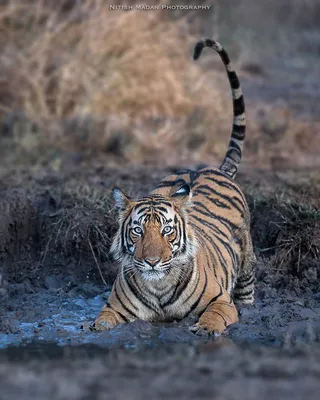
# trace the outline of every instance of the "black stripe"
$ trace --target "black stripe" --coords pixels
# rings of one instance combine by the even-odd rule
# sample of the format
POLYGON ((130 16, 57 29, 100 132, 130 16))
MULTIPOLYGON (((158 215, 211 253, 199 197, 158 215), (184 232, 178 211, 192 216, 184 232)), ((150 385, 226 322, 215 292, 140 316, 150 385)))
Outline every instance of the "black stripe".
POLYGON ((227 321, 224 315, 219 312, 218 310, 214 310, 214 312, 218 314, 223 319, 225 327, 226 328, 228 324, 227 325, 227 321))
MULTIPOLYGON (((223 269, 226 280, 226 284, 222 286, 225 286, 227 290, 229 287, 229 270, 233 271, 239 263, 238 256, 233 250, 230 244, 229 243, 224 241, 219 235, 216 235, 213 233, 215 240, 211 240, 211 245, 215 246, 215 250, 219 253, 224 262, 220 264, 222 268, 223 269), (222 244, 228 253, 232 263, 231 269, 227 267, 227 265, 226 261, 223 256, 220 249, 215 242, 216 241, 218 241, 222 244)), ((210 229, 209 223, 199 218, 199 222, 202 224, 207 225, 210 229)), ((202 230, 202 235, 204 232, 201 227, 197 227, 202 230)))
POLYGON ((238 116, 244 113, 245 111, 245 107, 244 98, 242 94, 239 98, 233 100, 233 104, 234 116, 238 116))
MULTIPOLYGON (((213 232, 214 238, 215 240, 220 242, 225 248, 229 255, 232 263, 232 267, 231 270, 233 270, 237 264, 238 259, 235 259, 236 256, 229 243, 226 242, 222 240, 219 236, 220 235, 215 235, 213 232)), ((229 285, 229 281, 228 270, 227 265, 225 260, 224 259, 225 263, 222 266, 224 273, 226 277, 226 287, 228 290, 229 285)), ((220 254, 223 259, 225 258, 222 255, 221 251, 215 243, 216 242, 212 242, 213 245, 216 246, 216 249, 220 254)), ((203 224, 204 224, 204 221, 198 221, 203 224)), ((202 229, 201 226, 200 229, 202 229)))
POLYGON ((216 279, 217 277, 217 275, 216 270, 213 263, 213 260, 210 260, 210 255, 212 254, 208 254, 208 250, 205 245, 205 247, 202 251, 204 252, 204 255, 209 269, 210 267, 210 271, 211 269, 213 273, 215 277, 216 279), (205 253, 204 250, 207 250, 205 253))
POLYGON ((120 316, 126 323, 130 322, 130 320, 123 315, 123 314, 118 311, 116 311, 120 316))
MULTIPOLYGON (((236 210, 238 210, 241 215, 243 215, 243 209, 239 208, 237 204, 235 204, 234 200, 234 196, 231 197, 227 195, 225 195, 216 190, 211 186, 204 184, 197 186, 194 191, 194 195, 196 195, 196 194, 199 189, 203 189, 207 190, 212 194, 216 195, 217 197, 225 200, 231 204, 236 210)), ((218 183, 217 180, 211 177, 206 177, 206 179, 215 183, 218 183)), ((210 201, 213 203, 214 203, 214 201, 210 201)))
POLYGON ((241 149, 237 143, 232 139, 234 138, 231 138, 229 145, 230 146, 235 149, 241 154, 241 149))
POLYGON ((191 222, 191 226, 192 226, 194 230, 198 231, 200 235, 206 238, 208 244, 209 243, 210 244, 215 252, 217 257, 218 257, 219 264, 224 271, 227 269, 227 265, 226 261, 221 252, 221 251, 217 245, 214 241, 202 228, 191 222))
MULTIPOLYGON (((194 202, 194 204, 196 203, 207 211, 207 213, 206 215, 203 211, 202 214, 207 216, 217 221, 223 225, 231 232, 234 230, 239 229, 239 227, 228 219, 228 218, 223 217, 220 215, 215 214, 208 209, 205 205, 200 202, 194 202)), ((210 201, 211 201, 211 198, 210 197, 206 198, 210 201)), ((240 214, 243 215, 243 213, 240 214)))
POLYGON ((237 163, 239 161, 240 161, 242 154, 241 150, 239 147, 237 148, 233 146, 233 140, 231 140, 229 144, 229 148, 226 154, 226 158, 228 157, 232 159, 233 161, 237 163))
POLYGON ((160 181, 158 185, 157 184, 157 188, 165 187, 166 186, 170 187, 178 185, 184 185, 188 183, 183 179, 179 179, 171 181, 167 180, 160 181))
MULTIPOLYGON (((236 149, 229 148, 229 149, 226 154, 225 159, 229 158, 230 159, 237 165, 240 160, 241 156, 236 149)), ((234 167, 235 168, 237 168, 235 164, 234 167)))
POLYGON ((144 305, 152 310, 157 313, 159 312, 159 309, 156 307, 151 303, 148 300, 140 291, 138 287, 137 283, 134 276, 131 276, 131 279, 126 281, 129 287, 132 292, 138 299, 144 305))
POLYGON ((191 188, 194 182, 199 176, 200 175, 199 172, 195 171, 190 171, 189 174, 190 178, 190 182, 191 188))
POLYGON ((253 277, 252 275, 249 279, 242 281, 243 280, 238 280, 236 283, 235 289, 243 289, 250 285, 254 283, 255 279, 254 275, 253 277))
MULTIPOLYGON (((185 253, 186 249, 187 238, 186 235, 186 226, 184 218, 181 215, 180 218, 180 222, 182 225, 182 229, 179 223, 180 229, 180 235, 182 230, 183 244, 183 248, 181 250, 182 253, 185 253)), ((181 240, 181 235, 180 237, 180 242, 181 240)))
POLYGON ((164 308, 168 306, 173 304, 174 302, 180 298, 182 293, 183 293, 187 286, 190 281, 193 271, 194 271, 194 265, 192 265, 193 268, 190 268, 189 272, 188 273, 184 278, 183 282, 181 282, 181 284, 177 286, 176 287, 172 295, 162 306, 164 308))
POLYGON ((224 173, 217 169, 210 169, 202 171, 201 170, 201 175, 205 175, 205 176, 209 175, 213 175, 222 178, 222 180, 216 180, 216 183, 222 186, 232 189, 236 190, 239 194, 239 195, 243 196, 242 190, 241 190, 236 182, 228 177, 226 177, 224 173))
POLYGON ((241 292, 243 293, 239 292, 240 293, 236 292, 234 293, 236 298, 239 297, 237 298, 242 297, 246 297, 252 295, 253 291, 254 291, 253 288, 252 289, 246 292, 241 292))
POLYGON ((127 252, 127 246, 126 248, 127 241, 128 237, 127 239, 128 232, 127 229, 127 225, 126 225, 129 218, 130 218, 130 213, 124 221, 121 227, 121 244, 122 252, 125 253, 127 252))
POLYGON ((199 41, 195 46, 194 50, 193 59, 195 60, 199 59, 200 56, 204 47, 204 43, 203 41, 199 41))
MULTIPOLYGON (((183 317, 184 318, 185 318, 192 313, 192 312, 198 305, 203 296, 204 293, 207 287, 207 274, 205 269, 204 268, 205 278, 205 282, 202 290, 200 295, 199 295, 197 299, 193 304, 189 310, 183 317)), ((190 298, 190 295, 186 301, 190 298)))
MULTIPOLYGON (((218 199, 215 199, 211 198, 211 202, 218 207, 221 208, 227 209, 231 209, 231 207, 227 204, 224 203, 218 199)), ((205 197, 209 197, 210 195, 211 194, 206 192, 201 190, 197 190, 197 194, 201 194, 205 196, 205 197)))
POLYGON ((231 87, 233 90, 241 88, 240 87, 240 82, 237 75, 235 71, 227 71, 227 73, 231 87))
MULTIPOLYGON (((137 315, 127 308, 125 304, 122 301, 119 295, 118 294, 116 287, 116 285, 114 285, 114 293, 118 301, 123 309, 126 310, 126 311, 137 319, 138 319, 137 315)), ((119 313, 121 316, 123 315, 119 313)), ((125 321, 128 322, 128 320, 125 321)))
MULTIPOLYGON (((157 216, 158 218, 159 216, 162 217, 165 222, 169 222, 166 220, 166 216, 162 213, 164 212, 159 211, 159 210, 157 207, 154 211, 158 214, 155 214, 154 216, 157 220, 157 216)), ((161 222, 160 218, 159 217, 160 222, 161 222)))
POLYGON ((193 171, 190 169, 184 169, 186 170, 182 170, 175 172, 175 175, 179 176, 182 175, 186 175, 191 174, 189 173, 193 171))
POLYGON ((215 180, 211 177, 209 177, 205 178, 213 181, 218 185, 235 191, 239 194, 243 202, 246 209, 247 209, 246 205, 246 201, 244 195, 242 191, 237 185, 235 181, 231 181, 229 178, 228 181, 225 180, 226 176, 220 171, 213 170, 209 170, 207 171, 203 171, 202 174, 207 175, 214 175, 225 179, 223 180, 215 180))
POLYGON ((138 310, 138 307, 137 307, 133 304, 131 300, 128 296, 125 290, 122 285, 122 281, 120 278, 118 281, 120 288, 124 295, 124 296, 128 302, 130 306, 136 310, 138 310))
MULTIPOLYGON (((137 213, 140 214, 145 211, 148 210, 150 210, 150 206, 145 206, 147 207, 144 207, 138 210, 137 213)), ((143 205, 139 205, 135 207, 135 211, 136 210, 141 206, 143 205)))
POLYGON ((230 64, 230 59, 228 54, 224 48, 219 52, 220 58, 221 56, 222 61, 224 64, 226 66, 230 64))
POLYGON ((221 285, 219 285, 220 289, 220 292, 209 301, 205 309, 199 314, 199 319, 201 316, 207 309, 212 303, 216 302, 217 299, 222 296, 223 293, 221 285))
POLYGON ((177 234, 175 239, 173 243, 176 245, 178 245, 180 250, 184 253, 186 250, 186 244, 187 243, 183 242, 183 247, 184 248, 180 249, 181 242, 183 238, 182 235, 181 223, 182 222, 178 221, 176 229, 177 234))
POLYGON ((238 140, 244 140, 245 136, 246 128, 246 126, 244 125, 233 124, 232 131, 232 135, 230 136, 238 140))
POLYGON ((167 213, 168 213, 168 211, 165 207, 159 206, 156 207, 156 211, 161 211, 167 213))
POLYGON ((171 208, 172 208, 172 204, 167 201, 166 202, 163 198, 162 200, 156 200, 152 201, 152 206, 155 208, 157 208, 162 205, 165 205, 171 208))
MULTIPOLYGON (((216 235, 220 235, 222 236, 226 239, 229 240, 229 238, 227 234, 225 233, 218 227, 213 223, 203 219, 200 217, 194 214, 191 214, 190 218, 191 217, 198 221, 200 225, 204 225, 208 227, 211 230, 215 231, 215 237, 216 235)), ((209 214, 199 208, 200 207, 194 206, 193 210, 200 214, 204 216, 212 217, 212 214, 209 214)), ((227 228, 230 233, 232 233, 232 230, 228 228, 227 228)))

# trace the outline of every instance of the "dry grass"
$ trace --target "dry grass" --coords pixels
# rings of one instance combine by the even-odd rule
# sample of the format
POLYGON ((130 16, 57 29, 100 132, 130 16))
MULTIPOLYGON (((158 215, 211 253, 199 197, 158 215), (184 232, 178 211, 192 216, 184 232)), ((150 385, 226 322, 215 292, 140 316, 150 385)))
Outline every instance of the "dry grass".
MULTIPOLYGON (((288 183, 282 183, 282 190, 280 189, 279 182, 274 182, 275 190, 272 194, 264 195, 262 188, 247 188, 246 193, 251 210, 252 223, 251 231, 255 248, 256 254, 270 261, 270 268, 278 273, 282 276, 292 275, 301 278, 306 278, 316 285, 319 272, 320 246, 319 236, 320 230, 320 211, 318 207, 312 205, 303 198, 304 186, 296 186, 294 191, 301 194, 300 199, 295 199, 289 194, 292 189, 288 183)), ((319 184, 317 188, 319 191, 319 184)))
POLYGON ((57 211, 50 215, 47 214, 42 220, 41 225, 43 248, 40 261, 36 269, 42 268, 57 256, 60 257, 72 258, 77 253, 77 260, 82 259, 87 260, 88 264, 95 267, 103 283, 107 285, 106 281, 113 280, 115 271, 112 268, 106 269, 105 264, 109 259, 108 250, 111 242, 111 238, 114 233, 116 228, 115 215, 110 191, 82 186, 78 186, 75 188, 69 187, 63 190, 60 201, 64 208, 57 208, 57 211))
POLYGON ((92 142, 94 148, 104 148, 115 135, 128 136, 129 145, 133 140, 144 150, 158 150, 180 142, 182 133, 195 115, 203 119, 206 126, 213 121, 213 115, 222 115, 226 100, 220 96, 218 90, 208 86, 208 78, 202 75, 199 66, 192 63, 192 46, 196 40, 189 32, 185 20, 171 21, 162 12, 141 12, 135 10, 127 12, 109 10, 108 1, 82 1, 67 12, 44 1, 23 2, 12 0, 0 10, 0 25, 3 49, 0 56, 0 72, 1 92, 0 109, 3 116, 21 110, 30 119, 36 122, 49 138, 66 142, 74 146, 77 141, 92 142), (70 128, 77 128, 71 133, 70 128))
MULTIPOLYGON (((192 61, 192 47, 202 34, 215 35, 226 46, 240 73, 241 80, 246 86, 246 72, 238 64, 256 62, 263 74, 256 78, 268 82, 268 66, 261 60, 281 53, 280 59, 284 62, 283 56, 302 55, 316 70, 318 64, 305 56, 308 46, 304 44, 309 36, 317 43, 318 32, 316 28, 318 6, 316 1, 297 0, 291 8, 288 0, 265 2, 226 0, 216 0, 208 14, 174 13, 155 11, 113 11, 108 8, 112 0, 53 1, 35 0, 29 1, 7 0, 0 7, 0 133, 6 133, 11 141, 8 148, 5 139, 1 138, 0 157, 16 156, 23 165, 25 156, 32 163, 53 158, 55 163, 64 163, 56 160, 61 152, 88 153, 90 157, 102 154, 121 156, 121 161, 165 161, 172 164, 181 161, 218 163, 225 152, 231 124, 231 98, 225 73, 218 57, 208 52, 198 64, 192 61), (271 24, 280 24, 281 29, 270 30, 271 24), (306 11, 300 19, 301 9, 306 11)), ((319 124, 312 120, 299 122, 290 104, 271 104, 264 99, 257 85, 252 101, 245 90, 248 112, 248 137, 244 154, 252 165, 280 167, 298 159, 301 165, 312 165, 319 149, 319 124)), ((314 70, 305 81, 313 88, 314 70)), ((279 82, 288 78, 285 71, 279 82)), ((280 89, 280 99, 287 87, 280 89)))

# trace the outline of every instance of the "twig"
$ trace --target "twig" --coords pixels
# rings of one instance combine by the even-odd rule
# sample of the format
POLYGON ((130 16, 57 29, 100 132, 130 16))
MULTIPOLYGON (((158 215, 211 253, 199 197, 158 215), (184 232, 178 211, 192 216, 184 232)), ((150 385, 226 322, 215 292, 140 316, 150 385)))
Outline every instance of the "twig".
POLYGON ((104 278, 98 262, 95 255, 93 248, 93 247, 89 238, 88 237, 88 241, 92 254, 97 267, 100 274, 100 276, 105 286, 108 286, 104 278))

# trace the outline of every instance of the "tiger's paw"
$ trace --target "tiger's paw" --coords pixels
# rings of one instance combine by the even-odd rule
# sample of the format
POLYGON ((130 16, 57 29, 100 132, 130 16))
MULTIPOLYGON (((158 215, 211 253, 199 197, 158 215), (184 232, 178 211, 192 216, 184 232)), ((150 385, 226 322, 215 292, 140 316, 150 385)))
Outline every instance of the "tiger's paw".
POLYGON ((221 334, 225 329, 224 327, 221 331, 220 327, 216 327, 213 325, 209 326, 204 324, 199 321, 190 327, 189 328, 190 331, 199 336, 210 336, 219 337, 221 334))
POLYGON ((115 325, 105 320, 101 319, 97 319, 97 320, 91 323, 89 329, 92 331, 98 331, 109 330, 115 327, 115 325))

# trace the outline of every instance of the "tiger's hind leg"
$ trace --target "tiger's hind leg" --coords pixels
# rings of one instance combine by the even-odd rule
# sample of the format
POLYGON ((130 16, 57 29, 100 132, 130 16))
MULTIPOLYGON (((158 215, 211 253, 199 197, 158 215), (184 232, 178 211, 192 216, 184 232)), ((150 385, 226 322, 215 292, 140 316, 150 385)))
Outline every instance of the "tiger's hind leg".
POLYGON ((254 300, 255 273, 256 258, 253 252, 251 241, 251 238, 249 237, 244 259, 241 267, 239 273, 235 286, 233 290, 233 298, 236 304, 240 303, 245 304, 253 304, 254 300))

